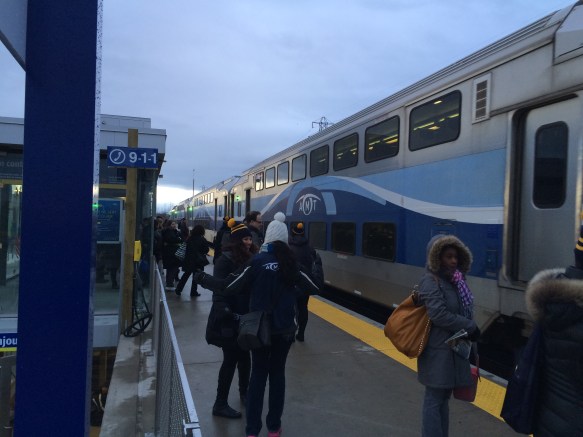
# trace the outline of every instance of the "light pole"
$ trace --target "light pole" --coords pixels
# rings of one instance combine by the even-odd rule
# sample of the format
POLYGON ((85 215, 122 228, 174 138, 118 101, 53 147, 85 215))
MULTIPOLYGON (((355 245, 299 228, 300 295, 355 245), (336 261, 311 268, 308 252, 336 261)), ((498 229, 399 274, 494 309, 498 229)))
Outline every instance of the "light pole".
POLYGON ((195 191, 194 193, 195 189, 194 185, 195 183, 195 169, 193 169, 193 173, 192 186, 192 195, 194 198, 195 191))

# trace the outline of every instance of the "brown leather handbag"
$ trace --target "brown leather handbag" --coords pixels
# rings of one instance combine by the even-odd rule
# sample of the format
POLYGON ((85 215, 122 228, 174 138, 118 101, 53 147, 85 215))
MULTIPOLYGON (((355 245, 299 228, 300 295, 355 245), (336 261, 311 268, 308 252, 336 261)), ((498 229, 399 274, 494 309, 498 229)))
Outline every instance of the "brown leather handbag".
POLYGON ((385 335, 394 345, 398 350, 410 358, 417 358, 423 351, 426 346, 430 332, 431 324, 427 311, 424 305, 419 305, 418 298, 418 290, 415 288, 409 297, 408 297, 395 308, 385 324, 384 331, 385 335))

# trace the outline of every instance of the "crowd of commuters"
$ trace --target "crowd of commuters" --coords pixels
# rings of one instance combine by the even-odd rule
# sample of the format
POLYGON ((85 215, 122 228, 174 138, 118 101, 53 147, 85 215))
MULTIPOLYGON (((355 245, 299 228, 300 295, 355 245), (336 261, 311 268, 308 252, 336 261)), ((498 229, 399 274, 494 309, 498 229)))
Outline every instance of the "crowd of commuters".
MULTIPOLYGON (((269 379, 268 411, 265 420, 269 437, 281 436, 285 394, 285 365, 293 340, 304 341, 308 315, 308 300, 321 284, 314 276, 314 266, 320 258, 306 240, 303 222, 295 223, 288 230, 283 213, 276 213, 263 236, 261 213, 252 210, 241 224, 228 217, 223 217, 223 225, 214 240, 213 276, 203 272, 210 243, 204 238, 205 229, 195 225, 187 240, 187 251, 183 266, 184 273, 175 292, 179 295, 192 273, 191 297, 197 295, 197 282, 213 292, 213 300, 206 331, 207 342, 222 349, 223 359, 219 372, 216 398, 212 411, 213 415, 233 419, 243 416, 228 404, 228 394, 237 369, 239 395, 246 410, 246 435, 252 437, 258 436, 263 426, 262 416, 266 384, 269 379), (251 311, 269 311, 271 315, 271 345, 247 352, 236 343, 239 317, 251 311)), ((449 433, 449 401, 455 388, 472 386, 471 360, 477 360, 475 344, 470 358, 453 353, 446 340, 459 330, 465 330, 471 343, 479 340, 480 331, 474 319, 474 297, 465 279, 472 265, 472 252, 458 237, 440 234, 431 238, 426 247, 426 271, 418 281, 420 302, 426 307, 432 325, 426 347, 418 358, 418 379, 425 389, 422 412, 422 437, 447 437, 449 433)), ((527 306, 533 319, 542 325, 544 357, 540 392, 536 400, 535 437, 583 435, 583 314, 583 227, 575 251, 575 266, 541 272, 532 279, 526 291, 527 306)), ((179 273, 175 253, 183 239, 175 222, 168 220, 163 224, 155 221, 154 253, 167 270, 166 281, 167 289, 172 289, 179 273)))

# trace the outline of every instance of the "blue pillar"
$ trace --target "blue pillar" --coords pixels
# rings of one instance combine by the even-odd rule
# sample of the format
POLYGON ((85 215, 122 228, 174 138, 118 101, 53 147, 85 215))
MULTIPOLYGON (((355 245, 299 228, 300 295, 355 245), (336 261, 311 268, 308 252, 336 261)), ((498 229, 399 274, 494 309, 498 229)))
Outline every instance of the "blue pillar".
POLYGON ((93 296, 95 269, 95 216, 93 208, 97 193, 100 92, 101 0, 28 0, 26 59, 26 77, 21 256, 18 325, 17 378, 15 422, 15 436, 88 436, 89 389, 92 352, 93 296))

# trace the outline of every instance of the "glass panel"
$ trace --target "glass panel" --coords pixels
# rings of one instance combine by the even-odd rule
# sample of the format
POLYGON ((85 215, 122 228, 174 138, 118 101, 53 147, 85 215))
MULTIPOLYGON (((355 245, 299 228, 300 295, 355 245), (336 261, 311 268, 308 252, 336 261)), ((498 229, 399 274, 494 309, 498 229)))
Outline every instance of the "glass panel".
POLYGON ((329 146, 326 145, 314 150, 310 152, 310 176, 313 177, 324 174, 328 173, 329 146))
POLYGON ((259 173, 258 172, 255 176, 255 190, 258 191, 263 190, 264 186, 263 185, 263 172, 259 173))
MULTIPOLYGON (((6 183, 8 180, 0 180, 0 293, 0 316, 16 316, 18 312, 18 295, 19 285, 20 263, 21 211, 22 195, 22 185, 19 183, 6 183)), ((11 182, 18 182, 14 180, 11 182)))
POLYGON ((280 185, 287 184, 289 181, 289 162, 286 161, 286 162, 279 164, 277 170, 277 184, 280 185))
POLYGON ((265 188, 270 188, 275 186, 275 167, 274 167, 267 169, 265 172, 265 188))
POLYGON ((316 249, 326 250, 326 223, 322 222, 310 222, 308 225, 308 239, 311 246, 316 249))
POLYGON ((306 178, 306 156, 305 154, 292 159, 292 181, 302 180, 306 178))
POLYGON ((358 134, 355 133, 334 142, 333 165, 334 170, 336 171, 356 166, 358 162, 358 134))
POLYGON ((366 256, 390 261, 394 261, 395 245, 395 228, 394 224, 388 223, 365 223, 363 226, 363 255, 366 256))
POLYGON ((437 98, 413 109, 410 114, 409 139, 409 147, 412 151, 421 149, 451 141, 453 141, 458 138, 460 131, 461 105, 461 94, 458 90, 449 94, 437 98))
POLYGON ((397 155, 399 150, 399 117, 394 117, 365 129, 365 162, 371 162, 391 157, 397 155))
POLYGON ((355 223, 332 223, 332 250, 338 252, 352 255, 355 254, 355 223))
POLYGON ((535 153, 533 195, 533 203, 539 208, 558 208, 564 204, 566 193, 567 162, 568 142, 568 128, 566 124, 562 123, 556 123, 540 127, 536 134, 535 153))

